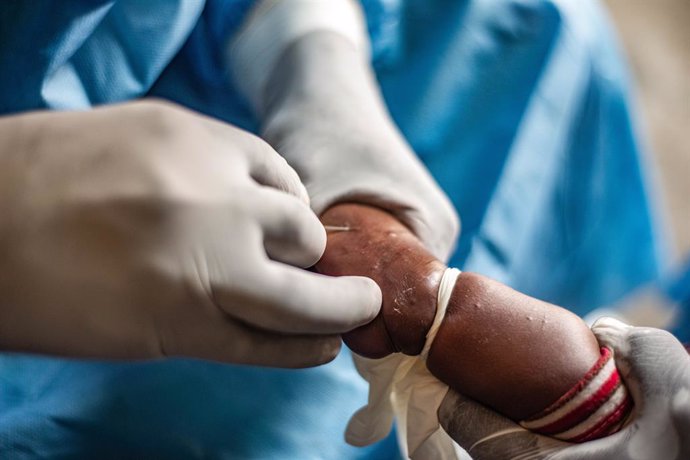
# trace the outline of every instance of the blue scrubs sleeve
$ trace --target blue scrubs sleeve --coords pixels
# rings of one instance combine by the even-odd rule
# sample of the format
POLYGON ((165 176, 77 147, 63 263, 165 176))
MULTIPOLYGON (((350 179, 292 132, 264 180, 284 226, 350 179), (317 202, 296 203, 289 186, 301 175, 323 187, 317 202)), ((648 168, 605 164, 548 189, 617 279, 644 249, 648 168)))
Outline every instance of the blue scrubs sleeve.
POLYGON ((95 105, 130 100, 145 95, 187 40, 203 10, 204 2, 199 0, 103 1, 72 1, 39 0, 9 2, 0 9, 0 86, 2 93, 0 100, 0 115, 44 108, 57 109, 84 109, 95 105))

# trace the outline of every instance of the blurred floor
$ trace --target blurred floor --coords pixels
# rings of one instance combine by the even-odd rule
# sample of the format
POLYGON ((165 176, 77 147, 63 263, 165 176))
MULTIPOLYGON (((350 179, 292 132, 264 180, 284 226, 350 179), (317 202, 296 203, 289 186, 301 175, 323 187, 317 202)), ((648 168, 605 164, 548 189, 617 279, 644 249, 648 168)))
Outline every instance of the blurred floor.
POLYGON ((626 51, 639 91, 639 98, 643 111, 642 120, 645 124, 660 174, 661 189, 666 199, 666 209, 675 239, 675 254, 679 257, 690 255, 690 0, 606 0, 626 51))

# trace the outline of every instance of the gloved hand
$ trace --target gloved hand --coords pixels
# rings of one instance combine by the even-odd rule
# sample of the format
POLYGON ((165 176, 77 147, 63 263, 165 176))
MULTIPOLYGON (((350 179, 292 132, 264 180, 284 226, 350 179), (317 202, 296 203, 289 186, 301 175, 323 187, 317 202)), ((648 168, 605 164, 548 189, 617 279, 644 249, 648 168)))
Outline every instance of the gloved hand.
POLYGON ((690 358, 681 344, 670 333, 657 329, 632 327, 612 318, 602 318, 593 325, 592 330, 601 344, 613 349, 617 366, 635 402, 632 419, 622 430, 613 435, 583 444, 570 444, 530 432, 509 420, 457 393, 449 392, 439 410, 439 419, 444 428, 475 460, 490 459, 609 460, 636 460, 651 459, 678 460, 690 458, 690 358))
POLYGON ((340 334, 373 319, 381 303, 380 291, 373 281, 360 277, 329 278, 298 268, 314 265, 325 248, 326 235, 321 223, 309 208, 307 194, 296 173, 267 144, 251 134, 163 102, 142 102, 71 113, 36 113, 0 119, 0 302, 0 349, 105 358, 153 358, 165 356, 185 356, 239 363, 291 367, 314 365, 328 361, 339 352, 340 334))
POLYGON ((368 42, 361 14, 353 0, 339 0, 331 2, 298 1, 287 3, 274 0, 263 0, 231 47, 230 58, 236 79, 262 120, 263 136, 299 173, 310 195, 312 208, 318 215, 338 202, 355 202, 377 206, 391 212, 410 228, 437 258, 447 261, 455 245, 459 230, 459 220, 449 201, 411 149, 391 119, 380 93, 366 51, 368 42))

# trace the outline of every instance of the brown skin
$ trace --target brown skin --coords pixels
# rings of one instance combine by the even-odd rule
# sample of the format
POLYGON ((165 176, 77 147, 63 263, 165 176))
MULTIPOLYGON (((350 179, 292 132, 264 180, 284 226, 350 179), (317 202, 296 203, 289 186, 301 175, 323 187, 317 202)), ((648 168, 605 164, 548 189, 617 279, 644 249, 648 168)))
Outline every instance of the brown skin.
MULTIPOLYGON (((594 335, 580 318, 561 308, 519 293, 502 284, 477 274, 462 273, 456 283, 445 317, 428 356, 427 366, 434 375, 454 389, 515 420, 522 420, 543 410, 572 387, 599 358, 599 347, 594 335)), ((347 226, 350 231, 329 231, 326 252, 316 267, 319 272, 330 275, 361 275, 370 277, 380 285, 383 295, 382 312, 370 323, 344 335, 343 340, 354 351, 369 358, 380 358, 397 351, 414 356, 421 352, 436 311, 438 287, 445 265, 430 255, 409 229, 387 212, 369 206, 345 203, 333 206, 321 216, 324 225, 347 226)))
POLYGON ((525 295, 493 280, 477 274, 464 272, 460 275, 452 294, 444 321, 438 331, 427 360, 427 366, 434 375, 461 393, 471 397, 515 420, 523 420, 546 408, 575 385, 597 361, 600 355, 599 346, 596 339, 587 326, 579 317, 564 309, 525 295))
POLYGON ((364 275, 374 280, 381 288, 383 295, 383 302, 381 311, 374 321, 343 336, 345 342, 353 351, 370 358, 381 358, 395 352, 402 352, 409 355, 417 355, 421 352, 427 331, 433 322, 436 306, 436 294, 445 265, 430 255, 409 229, 388 213, 377 208, 354 204, 340 204, 329 209, 320 217, 324 225, 347 226, 352 230, 329 232, 326 251, 316 266, 318 272, 334 276, 353 275, 364 275))

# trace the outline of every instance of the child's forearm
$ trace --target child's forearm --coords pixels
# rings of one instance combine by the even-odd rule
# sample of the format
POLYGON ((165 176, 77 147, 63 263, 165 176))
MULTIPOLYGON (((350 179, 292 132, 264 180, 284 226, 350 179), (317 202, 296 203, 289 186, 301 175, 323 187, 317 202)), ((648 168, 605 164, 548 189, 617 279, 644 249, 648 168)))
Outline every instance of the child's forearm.
MULTIPOLYGON (((566 310, 519 293, 502 284, 477 274, 461 273, 453 289, 445 317, 431 346, 427 360, 429 370, 452 388, 518 421, 523 421, 541 412, 565 395, 572 395, 573 389, 588 386, 581 381, 600 360, 600 348, 593 334, 582 320, 566 310)), ((375 208, 353 204, 341 204, 333 207, 322 215, 323 224, 349 228, 349 231, 330 232, 326 252, 316 268, 321 272, 332 275, 367 275, 379 284, 384 295, 381 314, 373 322, 344 335, 345 343, 356 352, 366 357, 379 358, 394 352, 416 355, 420 353, 435 315, 439 283, 446 267, 427 252, 411 232, 391 215, 375 208)), ((596 388, 585 391, 603 392, 596 388)))

